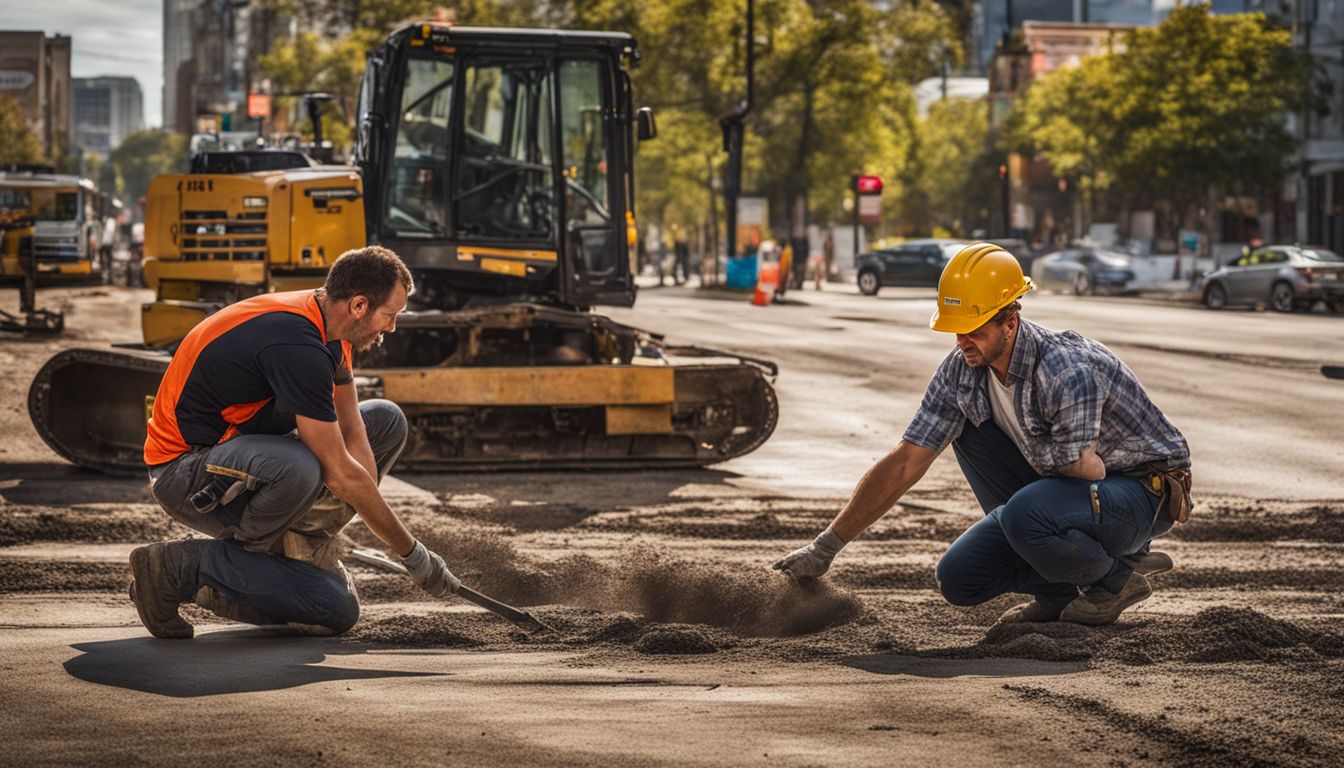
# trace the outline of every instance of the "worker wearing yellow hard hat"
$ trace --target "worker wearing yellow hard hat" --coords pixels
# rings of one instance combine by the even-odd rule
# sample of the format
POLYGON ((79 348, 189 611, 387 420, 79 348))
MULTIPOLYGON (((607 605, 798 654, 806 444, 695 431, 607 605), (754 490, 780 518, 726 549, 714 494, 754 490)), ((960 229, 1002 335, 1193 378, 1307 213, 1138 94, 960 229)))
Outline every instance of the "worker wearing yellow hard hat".
POLYGON ((986 243, 977 243, 964 248, 946 265, 939 281, 938 303, 930 322, 932 330, 960 334, 970 334, 989 320, 1000 310, 1035 288, 1030 278, 1023 275, 1018 259, 998 246, 986 243))
POLYGON ((1187 517, 1190 510, 1190 454, 1185 439, 1151 400, 1135 376, 1108 348, 1071 331, 1052 331, 1022 318, 1020 299, 1035 287, 1014 256, 995 244, 975 242, 959 251, 943 269, 930 328, 955 335, 956 346, 937 368, 921 403, 895 448, 865 474, 847 503, 824 532, 774 565, 797 579, 823 575, 840 549, 890 510, 949 445, 985 515, 954 541, 939 561, 936 571, 940 593, 954 605, 977 605, 1005 593, 1024 593, 1033 599, 1006 612, 1000 621, 1071 621, 1093 625, 1113 623, 1123 610, 1147 598, 1153 592, 1148 577, 1173 567, 1169 556, 1149 549, 1150 541, 1187 517))

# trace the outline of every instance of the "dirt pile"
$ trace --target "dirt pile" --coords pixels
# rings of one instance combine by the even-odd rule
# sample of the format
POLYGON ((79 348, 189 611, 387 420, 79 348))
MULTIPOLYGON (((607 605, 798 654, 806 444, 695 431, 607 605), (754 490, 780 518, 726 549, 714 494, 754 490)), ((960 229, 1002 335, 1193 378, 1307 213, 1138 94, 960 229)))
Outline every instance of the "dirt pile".
POLYGON ((393 644, 407 646, 447 648, 466 648, 483 646, 488 641, 467 627, 461 615, 439 613, 418 616, 405 615, 368 622, 360 622, 348 636, 352 640, 364 642, 393 644))
POLYGON ((648 630, 636 640, 633 646, 635 650, 647 654, 664 654, 669 655, 714 653, 719 647, 701 630, 693 626, 669 625, 648 630))
POLYGON ((441 525, 421 535, 424 544, 440 554, 468 584, 502 600, 523 605, 555 604, 638 614, 658 623, 699 624, 725 628, 742 635, 779 637, 811 633, 851 621, 863 612, 862 603, 855 597, 823 581, 800 585, 769 571, 744 571, 677 558, 648 547, 636 547, 611 564, 580 554, 545 563, 521 555, 503 535, 486 529, 446 529, 441 525))
POLYGON ((1212 607, 1191 616, 1146 619, 1138 623, 1095 628, 1065 622, 998 624, 990 628, 983 641, 972 647, 952 650, 945 655, 1007 657, 1055 661, 1093 661, 1140 665, 1168 662, 1210 663, 1301 658, 1344 657, 1344 636, 1301 626, 1246 608, 1212 607))
POLYGON ((0 547, 44 541, 107 543, 128 541, 147 542, 179 538, 188 534, 189 530, 175 522, 155 506, 140 504, 118 505, 87 505, 68 507, 38 506, 6 504, 0 518, 0 547))
POLYGON ((1206 509, 1197 509, 1188 523, 1173 529, 1171 536, 1186 541, 1283 541, 1287 540, 1337 542, 1344 541, 1344 508, 1335 505, 1315 504, 1299 508, 1295 505, 1271 504, 1215 504, 1206 509))
POLYGON ((1104 647, 1098 657, 1130 664, 1148 664, 1169 661, 1212 663, 1320 656, 1344 657, 1344 636, 1312 629, 1274 618, 1249 608, 1214 607, 1201 611, 1193 616, 1152 621, 1115 639, 1104 647))

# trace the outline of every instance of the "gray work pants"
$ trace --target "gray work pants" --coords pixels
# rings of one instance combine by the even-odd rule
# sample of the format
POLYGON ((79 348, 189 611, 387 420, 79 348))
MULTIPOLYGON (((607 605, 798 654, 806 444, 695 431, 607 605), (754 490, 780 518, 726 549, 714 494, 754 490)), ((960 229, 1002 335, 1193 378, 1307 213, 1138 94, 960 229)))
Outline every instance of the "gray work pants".
MULTIPOLYGON (((162 508, 177 521, 214 538, 202 550, 196 587, 212 587, 215 593, 205 606, 232 619, 255 624, 305 623, 342 634, 356 623, 360 608, 352 583, 337 559, 336 536, 355 511, 331 495, 322 482, 320 465, 315 455, 294 436, 244 435, 205 450, 192 452, 150 470, 151 493, 162 508), (220 479, 244 483, 238 496, 205 512, 198 511, 191 496, 220 479)), ((407 420, 398 405, 386 400, 368 400, 359 405, 381 481, 402 452, 408 435, 407 420)))

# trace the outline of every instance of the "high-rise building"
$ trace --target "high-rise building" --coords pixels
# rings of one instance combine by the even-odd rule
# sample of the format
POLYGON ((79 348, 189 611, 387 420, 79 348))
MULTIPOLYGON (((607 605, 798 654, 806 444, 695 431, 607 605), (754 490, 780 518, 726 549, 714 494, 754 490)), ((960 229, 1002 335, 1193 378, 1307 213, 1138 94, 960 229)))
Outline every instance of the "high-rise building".
POLYGON ((279 18, 278 12, 259 3, 225 2, 218 0, 164 0, 164 72, 163 121, 165 129, 188 133, 226 129, 229 122, 237 129, 244 121, 247 93, 258 86, 257 61, 277 36, 290 31, 288 23, 279 18))
POLYGON ((29 126, 39 138, 45 156, 52 161, 65 154, 71 140, 71 37, 61 35, 48 36, 41 31, 1 31, 0 36, 0 93, 18 102, 29 126))
POLYGON ((1322 245, 1338 252, 1344 252, 1344 57, 1341 53, 1341 43, 1344 39, 1344 0, 1297 0, 1293 6, 1294 41, 1297 48, 1310 56, 1318 85, 1324 87, 1327 110, 1324 115, 1306 111, 1296 117, 1295 127, 1301 142, 1294 175, 1285 183, 1284 192, 1293 214, 1292 228, 1293 238, 1301 242, 1322 245))
POLYGON ((166 131, 192 132, 194 119, 193 15, 201 4, 201 0, 164 0, 163 25, 163 66, 162 123, 166 131))
POLYGON ((73 82, 75 144, 85 151, 94 152, 106 158, 128 134, 143 129, 143 95, 139 82, 131 77, 106 76, 93 78, 75 78, 73 82))

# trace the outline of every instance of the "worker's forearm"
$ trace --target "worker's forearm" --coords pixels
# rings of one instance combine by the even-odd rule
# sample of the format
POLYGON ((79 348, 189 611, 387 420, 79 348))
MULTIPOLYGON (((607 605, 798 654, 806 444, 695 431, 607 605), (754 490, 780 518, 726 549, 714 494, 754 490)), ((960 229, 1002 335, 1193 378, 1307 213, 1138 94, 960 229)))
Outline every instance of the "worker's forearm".
POLYGON ((327 483, 334 494, 354 508, 356 512, 375 536, 401 556, 408 555, 414 545, 415 539, 385 501, 375 485, 374 478, 352 459, 349 466, 345 468, 340 479, 327 483))
POLYGON ((361 434, 345 437, 345 443, 347 450, 358 463, 366 471, 376 484, 379 480, 377 466, 368 440, 365 434, 361 434))
POLYGON ((870 468, 860 481, 848 502, 832 523, 833 531, 847 542, 852 541, 866 529, 889 511, 919 478, 894 450, 870 468))
POLYGON ((1096 452, 1096 445, 1094 444, 1084 449, 1078 460, 1059 469, 1059 474, 1066 476, 1092 481, 1104 479, 1106 471, 1103 461, 1096 452))

